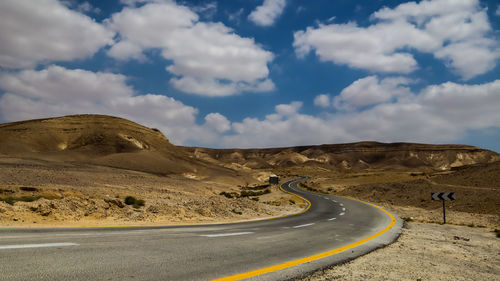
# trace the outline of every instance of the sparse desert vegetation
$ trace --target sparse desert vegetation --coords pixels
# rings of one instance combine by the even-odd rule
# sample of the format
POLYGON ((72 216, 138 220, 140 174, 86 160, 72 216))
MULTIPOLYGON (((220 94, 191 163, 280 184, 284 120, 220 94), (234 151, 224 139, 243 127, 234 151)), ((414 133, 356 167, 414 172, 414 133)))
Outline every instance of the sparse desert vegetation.
POLYGON ((329 280, 336 279, 373 280, 385 278, 399 281, 403 277, 418 280, 436 280, 428 272, 438 266, 432 261, 438 257, 443 260, 442 276, 453 268, 467 266, 476 268, 464 275, 449 275, 466 281, 475 276, 482 280, 490 280, 499 274, 498 247, 500 220, 498 211, 500 172, 500 156, 494 152, 468 146, 443 145, 362 143, 267 149, 225 149, 221 150, 173 146, 158 129, 150 129, 120 118, 94 115, 84 115, 4 124, 0 124, 0 221, 3 226, 68 225, 186 224, 237 221, 291 214, 303 209, 306 205, 300 198, 281 192, 278 187, 267 183, 270 174, 278 174, 282 182, 304 176, 312 177, 299 186, 313 192, 358 198, 378 204, 399 214, 407 226, 398 242, 347 264, 308 276, 303 280, 329 280), (430 192, 454 191, 458 200, 447 203, 447 225, 441 225, 441 203, 430 200, 430 192), (402 269, 411 268, 409 273, 402 269))
POLYGON ((173 146, 158 129, 151 129, 124 119, 99 115, 79 115, 57 118, 0 124, 0 209, 2 225, 63 224, 192 223, 272 216, 293 213, 304 207, 304 202, 293 196, 280 192, 278 188, 267 183, 270 174, 278 174, 282 181, 308 175, 311 179, 301 184, 303 188, 316 192, 354 197, 383 205, 414 221, 440 222, 440 205, 429 200, 431 191, 456 191, 458 200, 448 203, 449 223, 494 227, 499 225, 496 206, 499 201, 496 183, 500 156, 493 152, 469 146, 410 144, 406 143, 386 144, 371 142, 348 144, 262 149, 211 149, 173 146))

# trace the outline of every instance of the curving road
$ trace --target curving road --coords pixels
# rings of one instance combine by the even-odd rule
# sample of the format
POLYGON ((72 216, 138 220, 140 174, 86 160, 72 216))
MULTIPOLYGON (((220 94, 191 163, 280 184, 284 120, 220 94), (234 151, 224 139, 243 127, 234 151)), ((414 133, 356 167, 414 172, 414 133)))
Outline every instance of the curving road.
POLYGON ((399 235, 401 222, 385 211, 373 205, 341 197, 320 195, 298 189, 296 184, 301 180, 295 180, 281 185, 285 191, 297 194, 311 202, 307 211, 298 215, 268 220, 230 224, 193 226, 74 229, 0 229, 0 280, 210 280, 214 279, 235 280, 246 278, 250 280, 287 280, 321 268, 353 258, 393 242, 399 235))

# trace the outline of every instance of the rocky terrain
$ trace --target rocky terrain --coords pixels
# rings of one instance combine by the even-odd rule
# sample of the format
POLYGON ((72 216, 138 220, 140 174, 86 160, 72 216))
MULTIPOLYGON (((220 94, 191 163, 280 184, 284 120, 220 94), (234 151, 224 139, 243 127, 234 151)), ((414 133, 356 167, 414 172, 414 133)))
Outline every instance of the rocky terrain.
POLYGON ((435 145, 404 143, 387 144, 374 142, 262 149, 215 149, 175 146, 157 129, 145 127, 125 119, 99 115, 76 115, 64 117, 0 124, 0 227, 64 226, 164 225, 229 222, 291 214, 302 210, 305 205, 299 198, 283 193, 267 182, 270 174, 279 174, 281 182, 301 176, 311 176, 310 180, 301 184, 301 188, 316 192, 357 198, 378 204, 395 212, 405 220, 405 229, 397 242, 353 261, 305 276, 303 280, 492 280, 500 276, 498 239, 500 224, 500 154, 466 145, 435 145), (441 202, 430 200, 430 192, 456 191, 457 201, 447 202, 447 225, 442 225, 441 202))
POLYGON ((342 172, 349 171, 358 172, 372 169, 398 171, 418 170, 429 171, 445 171, 455 167, 480 163, 488 163, 500 160, 500 155, 494 152, 471 146, 461 145, 435 145, 408 143, 396 143, 360 142, 359 143, 335 144, 312 146, 303 146, 284 148, 254 149, 217 149, 195 148, 185 147, 186 151, 192 153, 197 159, 239 167, 244 167, 252 169, 267 169, 305 167, 342 172))
POLYGON ((500 155, 494 152, 467 145, 434 145, 407 143, 394 143, 390 144, 371 142, 261 149, 215 149, 175 146, 157 129, 149 128, 121 118, 99 115, 76 115, 63 117, 0 124, 0 221, 2 225, 121 224, 166 224, 231 221, 293 213, 303 208, 303 202, 279 191, 276 187, 266 185, 270 174, 279 174, 282 180, 305 176, 313 177, 302 186, 312 191, 354 197, 377 203, 394 210, 409 220, 439 222, 441 212, 440 202, 430 201, 430 192, 443 191, 455 191, 459 200, 448 203, 450 223, 470 224, 494 227, 499 225, 498 205, 500 198, 498 194, 500 169, 500 155), (126 205, 125 201, 129 195, 143 203, 126 205))
POLYGON ((303 202, 279 191, 273 186, 259 187, 267 183, 270 171, 246 172, 228 168, 192 157, 182 148, 172 145, 162 133, 121 118, 97 115, 79 115, 57 118, 0 124, 0 221, 3 226, 38 225, 169 224, 236 221, 260 217, 267 217, 288 214, 301 210, 304 206, 303 202), (126 205, 125 201, 128 195, 144 203, 126 205), (230 198, 220 194, 223 192, 234 194, 230 198))
POLYGON ((384 248, 346 263, 316 272, 300 279, 302 281, 357 280, 422 280, 436 281, 447 280, 452 281, 461 280, 465 281, 472 280, 497 280, 500 273, 500 258, 498 254, 500 250, 499 238, 495 237, 495 233, 487 229, 462 226, 430 224, 411 222, 406 225, 401 236, 398 241, 384 248))
POLYGON ((477 164, 453 168, 445 172, 420 172, 416 171, 410 172, 374 171, 343 174, 317 173, 315 177, 302 185, 303 188, 318 192, 343 196, 348 196, 376 203, 393 210, 405 219, 426 222, 442 222, 442 205, 440 201, 431 201, 431 192, 455 192, 456 201, 446 201, 447 222, 454 224, 500 228, 500 213, 498 207, 500 200, 500 162, 477 164))

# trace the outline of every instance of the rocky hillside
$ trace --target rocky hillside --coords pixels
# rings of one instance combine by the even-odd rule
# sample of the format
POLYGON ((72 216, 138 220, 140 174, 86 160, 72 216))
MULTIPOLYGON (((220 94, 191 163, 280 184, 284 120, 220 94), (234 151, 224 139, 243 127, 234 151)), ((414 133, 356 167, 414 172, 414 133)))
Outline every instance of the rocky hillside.
POLYGON ((57 118, 42 119, 0 124, 0 153, 12 155, 29 152, 43 152, 78 151, 100 155, 127 152, 136 152, 142 150, 150 150, 165 151, 176 149, 160 131, 148 128, 127 120, 115 117, 98 115, 75 115, 57 118))
POLYGON ((262 149, 215 149, 173 146, 159 130, 145 127, 136 123, 120 118, 100 115, 75 115, 63 117, 0 124, 0 155, 62 161, 74 161, 162 174, 179 173, 232 173, 236 171, 259 169, 268 169, 298 167, 322 167, 330 170, 359 171, 374 169, 383 169, 398 170, 415 169, 448 170, 455 167, 492 162, 500 160, 500 155, 494 152, 467 145, 435 145, 408 143, 389 143, 367 142, 262 149))
POLYGON ((284 168, 298 166, 315 166, 333 169, 360 171, 373 168, 380 169, 388 169, 427 168, 435 170, 448 170, 455 167, 480 163, 490 163, 500 160, 500 155, 492 151, 486 150, 471 146, 461 145, 435 145, 408 143, 396 143, 358 142, 359 143, 337 144, 310 146, 303 146, 284 148, 256 149, 217 149, 195 148, 185 148, 188 152, 193 154, 196 158, 221 163, 227 166, 257 169, 274 168, 284 168))
POLYGON ((183 173, 194 173, 205 174, 215 173, 230 174, 234 171, 190 157, 185 150, 172 145, 164 135, 157 129, 145 127, 136 123, 120 118, 101 115, 75 115, 56 118, 42 119, 0 124, 0 155, 65 162, 85 163, 160 174, 183 173))

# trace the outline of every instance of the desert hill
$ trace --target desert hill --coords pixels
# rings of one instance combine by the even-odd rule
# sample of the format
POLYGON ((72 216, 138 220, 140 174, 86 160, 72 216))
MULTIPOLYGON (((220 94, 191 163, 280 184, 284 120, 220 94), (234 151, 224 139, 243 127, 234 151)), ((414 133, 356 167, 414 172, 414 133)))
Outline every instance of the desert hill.
POLYGON ((492 162, 500 160, 500 155, 494 152, 467 145, 436 145, 409 143, 390 143, 368 142, 258 149, 216 149, 174 146, 159 130, 146 127, 125 119, 102 115, 74 115, 56 118, 42 119, 0 124, 0 154, 12 156, 31 157, 41 159, 83 162, 163 174, 176 173, 203 173, 210 169, 228 173, 234 170, 242 170, 284 168, 303 166, 350 171, 360 171, 372 169, 389 169, 396 170, 419 169, 448 170, 454 167, 492 162))
POLYGON ((75 115, 56 118, 42 119, 0 124, 0 154, 18 157, 41 159, 51 161, 57 161, 86 163, 160 174, 183 173, 198 173, 202 174, 217 173, 232 174, 231 170, 227 169, 189 157, 184 150, 172 145, 168 140, 159 130, 148 128, 128 120, 111 116, 97 115, 75 115))
POLYGON ((172 145, 161 132, 121 118, 99 115, 75 115, 62 117, 0 124, 0 225, 59 225, 64 224, 81 225, 146 224, 157 223, 164 224, 208 222, 221 222, 287 214, 295 212, 301 208, 301 203, 289 203, 294 197, 278 192, 276 188, 256 191, 252 197, 231 198, 221 195, 222 191, 240 194, 243 187, 248 188, 265 185, 269 172, 249 173, 228 168, 191 156, 184 148, 172 145), (131 196, 139 200, 140 205, 126 205, 126 199, 131 196))
POLYGON ((313 191, 354 197, 381 204, 395 210, 404 216, 439 220, 439 204, 429 203, 429 192, 434 191, 455 191, 461 200, 450 204, 450 215, 457 214, 455 220, 462 224, 461 218, 474 214, 480 214, 484 225, 498 225, 498 186, 500 171, 500 155, 492 151, 465 145, 436 145, 409 143, 389 143, 367 142, 258 149, 214 149, 173 145, 159 130, 146 127, 125 119, 101 115, 75 115, 62 117, 0 124, 0 222, 6 224, 53 224, 70 223, 97 224, 151 222, 167 223, 176 222, 227 221, 290 213, 300 209, 301 204, 297 199, 281 193, 274 187, 265 187, 270 173, 279 174, 283 180, 303 175, 313 177, 302 186, 313 191), (128 195, 145 200, 145 207, 133 208, 122 203, 128 195), (252 192, 253 196, 227 196, 223 194, 240 194, 252 192))
POLYGON ((299 166, 305 166, 350 171, 360 171, 372 169, 385 169, 400 170, 417 169, 448 170, 453 167, 482 163, 488 163, 500 160, 500 155, 492 151, 481 149, 473 146, 461 145, 436 145, 408 143, 357 142, 359 143, 336 144, 309 146, 301 146, 285 148, 251 149, 217 149, 195 148, 185 148, 188 152, 192 153, 199 159, 226 164, 236 164, 240 166, 255 169, 283 168, 299 166))
POLYGON ((430 196, 431 192, 455 192, 457 200, 447 202, 447 212, 452 223, 470 225, 499 226, 500 220, 498 207, 500 202, 500 161, 495 162, 477 164, 453 168, 446 172, 424 173, 412 173, 409 177, 399 174, 386 172, 372 173, 358 173, 349 177, 338 175, 328 177, 320 175, 306 183, 306 188, 311 188, 318 192, 329 193, 357 198, 384 205, 396 210, 400 216, 422 221, 440 222, 442 214, 441 202, 431 200, 430 196))
POLYGON ((42 152, 79 151, 96 155, 102 155, 123 152, 134 152, 142 150, 172 151, 176 149, 161 132, 151 129, 121 118, 99 115, 75 115, 63 117, 32 120, 0 124, 0 132, 2 132, 0 139, 0 153, 11 155, 20 153, 33 152, 42 152))

